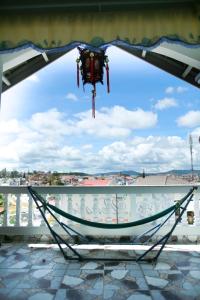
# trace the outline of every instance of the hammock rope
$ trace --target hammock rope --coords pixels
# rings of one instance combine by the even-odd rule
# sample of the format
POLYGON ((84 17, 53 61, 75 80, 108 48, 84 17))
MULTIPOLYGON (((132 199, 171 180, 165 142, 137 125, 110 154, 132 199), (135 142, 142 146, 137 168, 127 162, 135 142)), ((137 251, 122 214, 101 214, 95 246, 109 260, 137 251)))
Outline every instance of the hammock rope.
POLYGON ((75 216, 68 213, 62 210, 51 204, 47 203, 45 199, 34 190, 33 189, 29 187, 29 190, 32 195, 33 196, 37 197, 41 202, 44 208, 48 208, 52 210, 56 213, 70 220, 81 224, 84 225, 97 228, 108 229, 119 229, 137 226, 145 224, 153 221, 163 217, 164 216, 168 214, 174 210, 174 212, 179 209, 182 203, 193 193, 195 188, 193 188, 180 200, 175 204, 164 210, 156 214, 149 217, 144 218, 140 220, 135 221, 126 223, 111 224, 95 222, 86 220, 75 216))

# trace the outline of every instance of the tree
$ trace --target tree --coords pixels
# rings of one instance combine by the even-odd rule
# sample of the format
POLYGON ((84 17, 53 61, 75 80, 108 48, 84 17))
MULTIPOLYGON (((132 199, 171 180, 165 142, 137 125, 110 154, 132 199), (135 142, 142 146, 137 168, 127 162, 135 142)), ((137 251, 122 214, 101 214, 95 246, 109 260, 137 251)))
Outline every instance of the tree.
POLYGON ((7 172, 6 168, 2 169, 0 172, 0 176, 1 178, 5 178, 7 176, 7 172))
POLYGON ((50 185, 64 185, 60 178, 59 174, 54 174, 56 173, 52 174, 51 174, 48 179, 49 186, 50 185))
POLYGON ((0 194, 0 207, 3 207, 4 205, 4 198, 3 194, 0 194))
POLYGON ((20 177, 20 173, 18 171, 14 170, 10 172, 10 177, 12 178, 16 178, 20 177))

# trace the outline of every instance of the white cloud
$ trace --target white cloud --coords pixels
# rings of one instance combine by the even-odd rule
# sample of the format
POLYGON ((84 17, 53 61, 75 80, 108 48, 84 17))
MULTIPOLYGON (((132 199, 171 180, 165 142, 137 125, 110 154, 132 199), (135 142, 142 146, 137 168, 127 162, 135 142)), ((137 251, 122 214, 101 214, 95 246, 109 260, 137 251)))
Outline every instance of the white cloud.
POLYGON ((66 99, 74 101, 78 101, 78 100, 77 96, 73 93, 69 93, 66 95, 66 99))
MULTIPOLYGON (((79 114, 69 118, 66 114, 62 113, 55 109, 40 113, 33 114, 31 118, 25 121, 20 121, 13 119, 1 121, 0 128, 1 137, 0 142, 0 169, 6 167, 9 169, 16 168, 26 169, 63 170, 76 170, 89 171, 94 170, 94 172, 103 168, 106 163, 103 153, 96 153, 91 144, 85 144, 75 147, 69 140, 78 135, 92 139, 101 138, 115 138, 119 139, 128 136, 133 129, 140 129, 155 125, 157 120, 157 116, 150 112, 146 112, 142 110, 130 111, 122 107, 115 107, 111 108, 105 108, 101 111, 97 113, 97 119, 92 119, 90 111, 79 114), (124 113, 125 117, 120 115, 124 113)), ((113 168, 116 165, 116 157, 118 160, 117 165, 126 158, 126 145, 122 142, 116 146, 116 152, 121 151, 121 158, 117 156, 113 156, 113 168)), ((112 168, 112 163, 109 167, 112 168)))
MULTIPOLYGON (((188 144, 187 140, 185 140, 177 136, 169 136, 165 137, 155 136, 150 136, 145 138, 143 137, 137 137, 129 142, 123 142, 121 141, 110 144, 102 148, 99 152, 101 159, 101 166, 106 169, 123 170, 130 169, 140 170, 144 169, 148 172, 152 172, 165 171, 172 169, 180 169, 189 168, 190 164, 190 158, 188 144)), ((198 152, 197 149, 194 149, 194 153, 195 161, 198 152)))
MULTIPOLYGON (((4 120, 0 122, 1 126, 0 127, 0 135, 1 133, 6 134, 18 134, 20 131, 20 129, 18 121, 16 119, 12 119, 8 121, 4 121, 4 120)), ((1 143, 1 139, 0 141, 1 143)))
POLYGON ((163 98, 165 99, 158 100, 154 107, 156 107, 154 108, 158 110, 162 110, 172 107, 176 107, 178 105, 175 99, 173 98, 163 98))
POLYGON ((169 86, 171 87, 168 87, 166 88, 165 93, 170 94, 174 93, 175 89, 176 88, 169 86))
POLYGON ((49 122, 50 128, 47 128, 47 115, 43 126, 41 119, 41 115, 33 115, 32 119, 25 122, 20 122, 16 120, 5 121, 1 126, 0 155, 0 168, 6 167, 12 169, 12 168, 31 169, 42 169, 46 170, 51 169, 58 169, 71 167, 73 163, 81 159, 81 155, 80 151, 72 146, 66 145, 62 137, 63 133, 61 130, 57 132, 54 127, 50 125, 52 120, 54 125, 57 123, 60 127, 59 120, 60 117, 60 124, 62 119, 58 113, 56 116, 56 111, 52 110, 46 114, 52 118, 49 122), (3 124, 5 128, 1 128, 3 124))
POLYGON ((27 96, 28 92, 27 81, 22 81, 14 87, 9 89, 6 91, 2 93, 1 100, 1 112, 0 119, 8 119, 15 118, 20 115, 21 110, 23 109, 27 102, 27 96))
POLYGON ((91 111, 89 111, 77 114, 76 116, 79 120, 75 123, 80 132, 83 132, 101 137, 110 138, 126 137, 126 136, 130 135, 132 130, 150 128, 155 126, 157 122, 157 116, 154 112, 144 111, 141 109, 134 110, 132 111, 127 109, 121 106, 115 106, 111 108, 103 108, 99 111, 96 111, 96 119, 91 119, 91 111))
POLYGON ((190 128, 198 126, 200 126, 200 111, 190 111, 185 114, 185 115, 178 118, 177 121, 178 126, 184 127, 188 127, 190 128))
POLYGON ((26 79, 33 82, 39 82, 39 78, 38 75, 34 74, 30 76, 26 79))
POLYGON ((34 114, 29 121, 29 126, 34 130, 43 134, 55 131, 53 132, 60 134, 61 136, 72 135, 90 135, 97 138, 121 138, 129 136, 133 130, 138 129, 143 129, 150 128, 156 125, 157 121, 157 115, 151 112, 138 109, 134 111, 130 111, 120 106, 115 106, 111 108, 104 108, 99 111, 96 111, 96 119, 93 119, 91 115, 91 110, 80 113, 70 117, 65 114, 58 111, 56 109, 52 109, 46 112, 38 113, 34 114))
POLYGON ((177 94, 182 93, 183 93, 187 91, 189 89, 186 87, 182 86, 174 87, 170 86, 166 88, 165 93, 168 94, 179 93, 177 94))
POLYGON ((179 86, 179 88, 178 86, 176 90, 177 92, 178 93, 183 93, 187 91, 189 89, 186 87, 179 86))
MULTIPOLYGON (((91 172, 91 173, 114 170, 134 169, 140 171, 144 169, 148 172, 162 171, 176 168, 186 168, 190 166, 190 157, 188 144, 188 140, 175 136, 162 137, 158 136, 138 137, 130 137, 126 140, 121 140, 124 134, 119 135, 120 130, 129 132, 132 127, 141 127, 140 123, 133 123, 129 120, 118 116, 122 108, 105 108, 99 113, 99 117, 106 122, 105 126, 99 122, 96 128, 95 123, 97 119, 93 120, 89 112, 80 116, 76 116, 74 120, 68 119, 66 115, 54 109, 43 113, 34 114, 30 119, 22 122, 15 119, 2 121, 0 125, 1 136, 0 143, 0 169, 6 167, 10 169, 16 168, 27 169, 75 171, 91 172), (92 147, 92 143, 96 137, 101 141, 101 137, 105 128, 112 129, 107 136, 117 136, 117 140, 97 149, 92 147), (81 134, 84 138, 90 136, 91 142, 90 144, 83 143, 76 146, 70 138, 81 134), (104 128, 101 131, 100 125, 104 128), (89 117, 91 122, 87 122, 89 117), (115 134, 118 130, 118 136, 115 134)), ((146 116, 145 112, 140 110, 132 111, 125 111, 127 118, 135 118, 139 116, 143 118, 146 116)), ((194 148, 194 162, 198 154, 198 149, 194 148)), ((153 123, 148 121, 146 125, 153 123)))
POLYGON ((193 130, 191 134, 197 137, 200 137, 200 127, 196 127, 198 128, 195 128, 195 130, 193 130))
POLYGON ((93 147, 93 145, 91 144, 86 144, 82 146, 82 149, 87 150, 94 148, 93 147))

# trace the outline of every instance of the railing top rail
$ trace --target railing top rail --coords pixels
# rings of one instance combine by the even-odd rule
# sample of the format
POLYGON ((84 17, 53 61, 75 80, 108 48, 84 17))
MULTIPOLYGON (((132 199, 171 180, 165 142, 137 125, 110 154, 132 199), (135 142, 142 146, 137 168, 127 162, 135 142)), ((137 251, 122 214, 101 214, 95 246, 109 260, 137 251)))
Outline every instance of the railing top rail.
MULTIPOLYGON (((84 187, 80 186, 76 187, 72 186, 33 186, 34 190, 41 194, 121 194, 154 193, 175 193, 179 192, 186 193, 194 184, 183 185, 179 184, 173 185, 143 185, 123 186, 100 186, 84 187)), ((29 193, 27 187, 28 186, 0 186, 0 193, 5 194, 25 194, 29 193)), ((200 182, 199 184, 195 184, 196 187, 200 186, 200 182)))

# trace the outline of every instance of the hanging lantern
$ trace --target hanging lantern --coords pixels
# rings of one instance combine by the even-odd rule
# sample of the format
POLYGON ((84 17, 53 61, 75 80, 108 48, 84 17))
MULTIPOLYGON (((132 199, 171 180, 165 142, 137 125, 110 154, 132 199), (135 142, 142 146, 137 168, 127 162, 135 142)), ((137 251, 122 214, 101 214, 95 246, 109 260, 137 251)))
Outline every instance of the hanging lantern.
POLYGON ((96 83, 99 82, 103 85, 103 69, 105 66, 107 78, 107 90, 108 94, 110 92, 109 79, 109 73, 108 58, 105 54, 105 51, 101 50, 97 52, 98 51, 94 51, 87 49, 82 49, 78 47, 79 52, 80 54, 79 59, 78 57, 76 61, 77 63, 77 85, 79 88, 80 82, 80 78, 79 74, 81 71, 83 86, 88 83, 88 84, 92 84, 93 87, 92 92, 92 115, 94 119, 95 117, 95 107, 96 87, 96 83))

